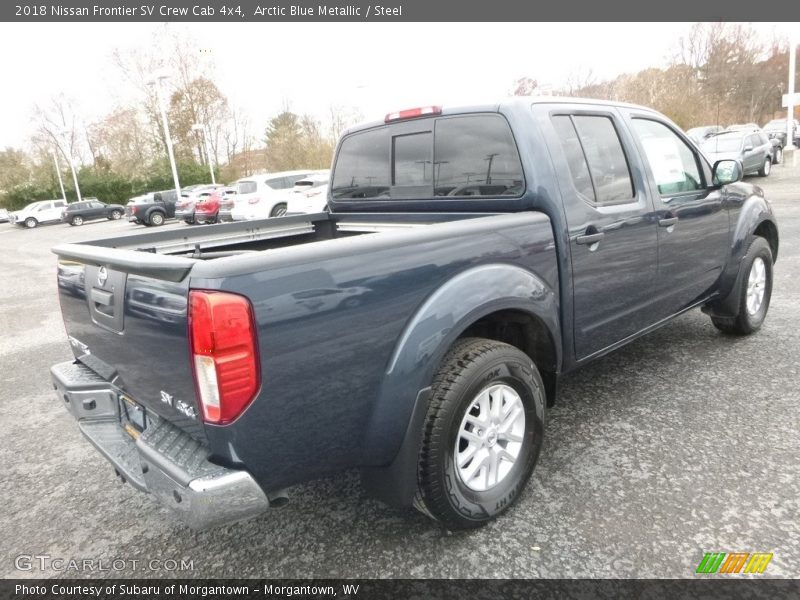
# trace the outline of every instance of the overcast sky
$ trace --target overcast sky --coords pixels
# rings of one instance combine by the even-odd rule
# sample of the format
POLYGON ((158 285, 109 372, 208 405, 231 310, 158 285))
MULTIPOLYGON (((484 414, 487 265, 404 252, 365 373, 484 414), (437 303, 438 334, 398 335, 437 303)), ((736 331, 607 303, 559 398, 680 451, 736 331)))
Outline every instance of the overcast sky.
MULTIPOLYGON (((234 106, 243 108, 259 132, 287 100, 295 112, 308 112, 324 119, 331 103, 357 107, 367 119, 382 117, 387 112, 417 105, 491 101, 509 95, 515 79, 528 75, 558 88, 571 73, 592 73, 599 80, 653 66, 664 66, 691 23, 628 24, 476 23, 304 23, 190 24, 106 23, 102 24, 4 23, 0 25, 0 51, 4 89, 0 97, 0 147, 24 145, 32 130, 32 106, 61 93, 72 99, 88 122, 99 118, 116 106, 133 103, 133 93, 117 74, 111 59, 113 48, 139 48, 158 31, 167 36, 178 29, 196 38, 212 76, 234 106)), ((764 39, 799 28, 794 24, 759 24, 754 27, 764 39)))

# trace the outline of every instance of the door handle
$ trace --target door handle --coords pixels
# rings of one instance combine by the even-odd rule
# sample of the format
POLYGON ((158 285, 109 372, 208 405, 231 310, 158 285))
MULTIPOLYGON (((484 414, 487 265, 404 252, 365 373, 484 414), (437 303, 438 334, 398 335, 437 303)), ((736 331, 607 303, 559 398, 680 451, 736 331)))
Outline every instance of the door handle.
POLYGON ((576 236, 576 243, 580 245, 590 245, 598 242, 605 236, 604 232, 597 232, 589 234, 582 235, 576 236))
POLYGON ((659 227, 669 227, 674 225, 679 221, 678 217, 669 217, 665 218, 659 219, 658 223, 659 227))

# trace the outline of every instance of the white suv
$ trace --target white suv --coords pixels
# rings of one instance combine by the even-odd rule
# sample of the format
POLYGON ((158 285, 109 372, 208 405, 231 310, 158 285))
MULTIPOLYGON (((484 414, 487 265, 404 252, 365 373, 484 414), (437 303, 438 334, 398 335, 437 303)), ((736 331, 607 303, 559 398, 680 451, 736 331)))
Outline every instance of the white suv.
POLYGON ((67 204, 66 200, 47 200, 32 202, 19 211, 9 213, 9 221, 18 225, 30 228, 34 228, 43 223, 54 222, 60 222, 62 211, 66 208, 67 204))
POLYGON ((230 220, 239 221, 281 216, 286 213, 287 195, 293 188, 295 183, 309 175, 313 169, 262 174, 240 179, 236 183, 237 193, 232 206, 228 203, 220 210, 220 220, 230 220))

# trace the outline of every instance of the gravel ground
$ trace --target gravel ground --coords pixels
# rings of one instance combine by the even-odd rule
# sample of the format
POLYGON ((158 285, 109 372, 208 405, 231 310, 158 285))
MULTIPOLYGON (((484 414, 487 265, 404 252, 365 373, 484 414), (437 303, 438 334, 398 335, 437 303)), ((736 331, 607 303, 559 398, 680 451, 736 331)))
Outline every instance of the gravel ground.
POLYGON ((477 532, 449 534, 414 512, 391 509, 365 495, 354 472, 292 488, 288 505, 249 522, 198 534, 169 521, 168 514, 144 495, 116 482, 110 466, 82 439, 71 416, 58 403, 49 382, 48 366, 71 357, 56 296, 55 257, 48 250, 54 243, 126 234, 138 229, 125 222, 98 222, 74 228, 59 224, 29 231, 0 223, 0 375, 0 502, 0 577, 46 577, 63 575, 53 569, 17 571, 14 560, 22 554, 95 561, 118 559, 122 571, 66 572, 67 576, 202 577, 481 577, 486 578, 691 577, 705 551, 774 552, 766 576, 800 577, 800 436, 798 366, 800 299, 800 167, 779 166, 762 184, 778 215, 782 241, 769 317, 759 334, 740 339, 721 336, 702 313, 694 310, 654 333, 565 378, 559 403, 549 414, 545 446, 537 470, 519 503, 504 517, 477 532), (179 573, 149 561, 190 561, 192 568, 179 573))

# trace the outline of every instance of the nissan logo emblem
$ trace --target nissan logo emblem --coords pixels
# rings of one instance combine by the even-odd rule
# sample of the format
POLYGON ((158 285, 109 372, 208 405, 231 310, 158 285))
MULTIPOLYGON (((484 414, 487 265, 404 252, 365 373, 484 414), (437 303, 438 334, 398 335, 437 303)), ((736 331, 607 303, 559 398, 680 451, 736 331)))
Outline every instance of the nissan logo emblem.
POLYGON ((107 270, 105 266, 101 266, 98 271, 97 276, 97 281, 100 286, 104 286, 107 280, 108 276, 107 270))

